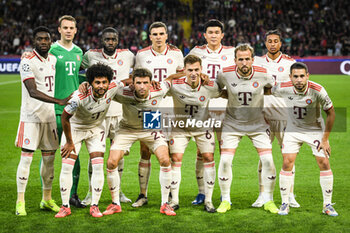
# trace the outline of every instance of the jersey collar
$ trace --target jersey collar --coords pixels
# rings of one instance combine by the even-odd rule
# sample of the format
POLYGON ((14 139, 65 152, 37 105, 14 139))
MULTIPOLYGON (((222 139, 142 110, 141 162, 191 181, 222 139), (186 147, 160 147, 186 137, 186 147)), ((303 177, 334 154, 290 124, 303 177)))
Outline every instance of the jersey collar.
POLYGON ((151 45, 150 48, 151 46, 151 51, 154 56, 162 55, 166 55, 169 49, 169 47, 167 44, 166 47, 164 50, 165 51, 163 51, 160 53, 159 53, 154 50, 153 49, 151 45))
POLYGON ((34 54, 41 62, 50 61, 49 56, 48 54, 48 57, 46 59, 39 54, 34 48, 33 51, 34 54))
POLYGON ((150 99, 151 99, 151 90, 150 88, 149 93, 148 97, 147 97, 143 99, 142 99, 138 97, 137 96, 135 90, 134 93, 134 97, 136 101, 140 102, 144 102, 150 99))
POLYGON ((306 89, 302 92, 297 91, 293 85, 293 90, 296 95, 306 95, 309 89, 309 82, 308 80, 306 89))
POLYGON ((191 91, 199 91, 202 85, 201 84, 201 80, 199 80, 199 82, 198 87, 193 89, 190 84, 186 81, 187 79, 187 78, 186 76, 184 83, 188 85, 191 91))
POLYGON ((56 41, 57 46, 58 45, 69 52, 74 48, 75 44, 73 42, 71 48, 68 49, 61 44, 60 45, 59 41, 56 41))
POLYGON ((283 53, 282 55, 282 52, 280 52, 280 55, 274 60, 269 57, 267 53, 265 57, 265 58, 267 62, 279 63, 281 61, 283 53))
POLYGON ((249 80, 251 80, 255 72, 254 67, 253 65, 252 67, 252 71, 251 75, 247 76, 244 77, 239 74, 237 70, 238 70, 238 69, 237 65, 235 71, 237 77, 240 79, 249 80))
POLYGON ((209 45, 206 45, 206 49, 209 54, 213 53, 220 54, 220 52, 221 52, 223 48, 222 44, 220 44, 220 47, 216 50, 215 51, 210 49, 208 46, 209 45))
POLYGON ((104 54, 104 49, 102 49, 102 54, 104 58, 108 60, 111 59, 116 59, 118 54, 117 52, 117 48, 114 54, 110 56, 105 53, 104 54))

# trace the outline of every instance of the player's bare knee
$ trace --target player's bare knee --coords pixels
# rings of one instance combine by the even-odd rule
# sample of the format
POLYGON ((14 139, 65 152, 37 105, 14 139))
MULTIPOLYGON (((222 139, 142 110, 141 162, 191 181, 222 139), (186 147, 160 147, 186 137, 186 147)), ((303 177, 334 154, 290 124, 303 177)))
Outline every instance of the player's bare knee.
POLYGON ((330 170, 330 164, 328 158, 317 157, 317 161, 320 169, 322 171, 326 170, 330 170))
POLYGON ((170 155, 172 162, 182 162, 182 160, 183 154, 175 153, 174 153, 170 155))
POLYGON ((203 155, 203 161, 206 163, 215 161, 214 160, 214 154, 212 153, 205 153, 201 154, 203 155))
POLYGON ((110 158, 112 157, 108 158, 107 164, 107 168, 111 170, 117 168, 119 161, 117 158, 110 158))

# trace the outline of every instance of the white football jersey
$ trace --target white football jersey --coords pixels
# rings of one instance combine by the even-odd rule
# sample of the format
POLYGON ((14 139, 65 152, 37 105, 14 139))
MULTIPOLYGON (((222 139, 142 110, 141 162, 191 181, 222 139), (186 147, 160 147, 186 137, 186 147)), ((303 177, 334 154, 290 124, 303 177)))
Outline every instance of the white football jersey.
MULTIPOLYGON (((117 49, 115 53, 111 57, 103 52, 103 49, 91 49, 84 54, 83 59, 81 66, 85 69, 93 65, 98 63, 102 63, 107 65, 111 67, 114 72, 114 76, 113 79, 119 81, 129 78, 129 75, 134 65, 134 54, 130 50, 126 49, 117 49)), ((113 101, 108 111, 106 116, 122 116, 122 108, 121 104, 113 101)))
POLYGON ((167 45, 165 49, 162 53, 158 53, 151 48, 153 47, 150 46, 138 51, 136 57, 135 68, 146 68, 150 70, 153 76, 152 80, 160 82, 164 81, 169 75, 174 74, 178 71, 182 71, 184 67, 183 56, 182 52, 178 49, 172 49, 167 45))
POLYGON ((202 72, 208 75, 211 80, 215 80, 219 71, 222 71, 223 67, 227 67, 235 64, 234 57, 235 53, 234 55, 235 48, 230 46, 223 46, 221 45, 218 49, 214 51, 210 49, 207 45, 202 45, 204 46, 197 46, 192 49, 189 54, 195 55, 201 58, 202 62, 202 72))
POLYGON ((164 97, 167 93, 171 85, 166 81, 161 83, 161 87, 155 91, 152 87, 150 90, 149 96, 145 99, 141 99, 135 96, 135 93, 129 87, 125 87, 118 90, 114 98, 114 100, 122 104, 123 112, 123 116, 119 126, 122 129, 143 129, 143 112, 155 111, 159 109, 159 105, 164 97))
POLYGON ((220 87, 226 86, 228 94, 228 103, 226 111, 225 121, 227 121, 226 118, 229 117, 235 121, 244 123, 255 121, 263 119, 264 93, 264 87, 271 87, 275 85, 275 82, 272 76, 268 73, 266 69, 261 67, 255 66, 252 67, 252 74, 247 77, 242 77, 238 74, 236 66, 225 67, 222 72, 219 72, 217 81, 220 87))
POLYGON ((306 90, 303 92, 298 92, 294 87, 291 81, 280 83, 273 88, 273 94, 280 97, 283 97, 287 105, 288 113, 288 118, 286 131, 292 132, 309 131, 314 131, 323 130, 324 126, 324 122, 321 113, 321 108, 326 111, 332 108, 333 104, 326 91, 322 86, 312 81, 308 81, 306 90))
MULTIPOLYGON (((210 81, 208 85, 201 85, 201 81, 198 87, 194 89, 186 82, 186 76, 181 78, 172 80, 172 85, 168 93, 173 97, 174 107, 174 111, 176 120, 186 121, 186 119, 194 119, 204 121, 209 118, 209 111, 208 107, 210 99, 219 97, 221 93, 220 89, 215 81, 210 81)), ((195 129, 190 128, 194 131, 195 129)))
MULTIPOLYGON (((295 60, 286 55, 281 53, 279 57, 273 60, 266 55, 260 57, 256 56, 254 62, 255 65, 261 66, 265 68, 272 74, 275 79, 277 83, 282 82, 289 81, 290 68, 293 63, 295 63, 295 60)), ((266 95, 264 103, 265 107, 264 111, 266 119, 275 120, 284 120, 287 118, 287 114, 286 105, 283 98, 277 97, 270 95, 266 95)))
POLYGON ((22 59, 20 63, 20 73, 22 84, 22 97, 21 108, 20 121, 25 122, 34 122, 38 123, 55 122, 55 115, 54 104, 41 101, 31 97, 30 96, 28 91, 24 84, 25 81, 29 79, 34 79, 37 87, 37 90, 49 96, 54 97, 55 83, 55 69, 57 58, 50 53, 46 59, 38 54, 34 49, 33 53, 29 56, 22 59))
POLYGON ((117 83, 116 81, 112 81, 109 86, 108 90, 102 98, 96 99, 93 95, 92 91, 92 87, 90 87, 86 95, 79 92, 79 90, 75 91, 67 106, 64 109, 65 112, 73 116, 70 121, 72 128, 85 130, 95 128, 96 126, 100 126, 105 118, 108 109, 110 105, 112 100, 116 93, 118 89, 121 89, 125 86, 121 83, 117 83))

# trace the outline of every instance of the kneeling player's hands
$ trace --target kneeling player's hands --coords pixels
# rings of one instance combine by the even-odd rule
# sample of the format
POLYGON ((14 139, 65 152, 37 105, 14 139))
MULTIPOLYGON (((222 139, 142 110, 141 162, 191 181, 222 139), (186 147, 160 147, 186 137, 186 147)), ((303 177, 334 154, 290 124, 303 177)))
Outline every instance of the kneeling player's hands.
POLYGON ((327 140, 322 140, 320 144, 317 149, 318 149, 319 152, 322 148, 323 150, 327 157, 328 155, 328 158, 331 154, 331 148, 329 144, 329 141, 327 140))
POLYGON ((68 158, 72 151, 76 154, 75 148, 73 143, 69 143, 67 142, 63 147, 61 150, 61 154, 62 158, 68 158))
POLYGON ((201 81, 203 85, 208 85, 210 81, 210 80, 209 76, 203 73, 200 74, 201 81))
POLYGON ((80 84, 78 89, 80 93, 84 94, 85 95, 89 94, 88 93, 88 89, 90 86, 91 85, 87 82, 84 82, 80 84))
POLYGON ((153 81, 152 79, 151 84, 153 88, 153 89, 157 90, 160 89, 160 83, 154 80, 153 81))
POLYGON ((62 106, 67 105, 69 100, 72 98, 73 93, 71 93, 68 97, 64 99, 60 99, 58 100, 58 104, 62 106))

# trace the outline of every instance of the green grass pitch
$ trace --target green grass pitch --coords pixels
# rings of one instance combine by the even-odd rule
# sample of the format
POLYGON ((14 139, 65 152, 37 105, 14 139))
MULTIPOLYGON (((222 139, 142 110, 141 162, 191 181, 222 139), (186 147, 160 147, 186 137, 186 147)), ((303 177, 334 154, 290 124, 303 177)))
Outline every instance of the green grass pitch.
MULTIPOLYGON (((334 175, 334 190, 333 201, 340 216, 334 218, 326 216, 321 213, 322 207, 322 195, 319 183, 319 170, 308 146, 303 146, 296 162, 295 192, 297 201, 302 205, 300 209, 291 209, 289 216, 279 216, 268 213, 263 210, 250 207, 257 197, 258 193, 258 185, 257 172, 258 156, 250 141, 246 137, 241 141, 233 162, 233 181, 231 189, 232 209, 225 214, 210 214, 205 212, 202 206, 192 206, 191 202, 197 193, 197 187, 195 177, 195 147, 192 141, 185 154, 182 169, 182 180, 180 192, 180 208, 177 212, 177 216, 172 217, 159 214, 160 198, 160 188, 158 179, 159 167, 157 160, 152 155, 152 171, 148 194, 149 202, 147 206, 137 209, 133 209, 130 204, 122 204, 123 213, 96 219, 92 218, 89 214, 89 209, 77 209, 72 206, 72 215, 64 219, 54 219, 54 212, 42 211, 38 208, 41 197, 41 188, 39 176, 39 170, 40 152, 35 152, 26 193, 26 209, 28 214, 25 218, 15 216, 16 188, 16 171, 20 156, 20 149, 14 146, 19 119, 21 91, 19 75, 0 75, 0 200, 1 207, 0 216, 0 232, 90 232, 98 230, 102 232, 343 232, 350 231, 350 213, 349 209, 350 191, 350 158, 349 154, 350 142, 349 126, 350 92, 350 77, 343 75, 312 75, 311 79, 321 84, 325 87, 337 108, 342 108, 346 111, 337 110, 337 125, 344 125, 342 132, 332 132, 330 139, 332 150, 331 165, 334 175)), ((130 155, 125 158, 125 168, 122 180, 122 191, 134 201, 139 192, 138 183, 137 166, 139 159, 139 146, 137 142, 132 148, 130 155)), ((87 165, 88 155, 86 150, 83 146, 81 157, 81 177, 78 191, 80 197, 84 198, 88 188, 87 165)), ((60 155, 56 152, 55 169, 55 178, 53 186, 53 197, 60 205, 59 178, 61 163, 60 155)), ((104 188, 100 202, 100 210, 104 210, 110 202, 110 194, 105 180, 104 188)), ((280 170, 282 159, 278 145, 274 141, 273 148, 273 153, 277 174, 280 170)), ((220 203, 220 190, 216 181, 213 197, 214 204, 217 208, 220 203)), ((277 206, 281 202, 277 179, 274 197, 277 206)), ((216 168, 219 163, 219 154, 217 149, 215 154, 216 168)))

